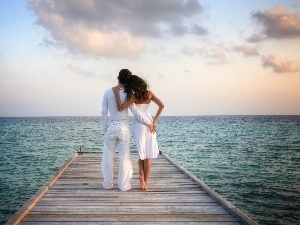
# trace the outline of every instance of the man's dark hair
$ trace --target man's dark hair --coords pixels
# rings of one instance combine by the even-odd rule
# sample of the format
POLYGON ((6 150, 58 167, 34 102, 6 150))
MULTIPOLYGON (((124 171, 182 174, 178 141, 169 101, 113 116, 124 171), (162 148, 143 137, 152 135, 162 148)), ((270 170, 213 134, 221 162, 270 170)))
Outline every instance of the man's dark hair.
POLYGON ((125 84, 127 78, 131 76, 133 74, 127 69, 121 69, 119 73, 119 75, 117 79, 118 79, 121 84, 125 84))

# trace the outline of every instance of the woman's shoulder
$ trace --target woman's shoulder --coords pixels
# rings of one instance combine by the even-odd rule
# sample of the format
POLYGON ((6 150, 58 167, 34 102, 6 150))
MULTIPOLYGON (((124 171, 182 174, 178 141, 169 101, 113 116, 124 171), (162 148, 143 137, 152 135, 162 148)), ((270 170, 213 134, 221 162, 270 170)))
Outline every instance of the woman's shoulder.
POLYGON ((154 96, 154 94, 150 89, 148 92, 148 97, 147 101, 151 101, 153 96, 154 96))
POLYGON ((149 91, 149 99, 151 100, 154 95, 155 97, 155 94, 151 91, 149 91))

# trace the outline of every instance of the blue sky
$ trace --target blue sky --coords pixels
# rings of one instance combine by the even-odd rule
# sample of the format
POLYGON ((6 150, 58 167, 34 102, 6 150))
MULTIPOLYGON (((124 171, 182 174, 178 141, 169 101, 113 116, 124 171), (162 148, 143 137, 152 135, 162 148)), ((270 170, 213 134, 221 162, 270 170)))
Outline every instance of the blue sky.
MULTIPOLYGON (((165 103, 165 109, 162 115, 168 116, 201 115, 263 115, 300 114, 300 12, 300 2, 296 0, 284 1, 267 0, 231 1, 227 0, 207 1, 188 0, 160 1, 136 1, 130 0, 116 1, 77 0, 69 1, 22 1, 0 0, 0 116, 100 116, 102 95, 106 88, 114 86, 117 82, 116 78, 120 69, 127 68, 148 81, 152 91, 165 103)), ((151 110, 157 110, 154 104, 151 110)))

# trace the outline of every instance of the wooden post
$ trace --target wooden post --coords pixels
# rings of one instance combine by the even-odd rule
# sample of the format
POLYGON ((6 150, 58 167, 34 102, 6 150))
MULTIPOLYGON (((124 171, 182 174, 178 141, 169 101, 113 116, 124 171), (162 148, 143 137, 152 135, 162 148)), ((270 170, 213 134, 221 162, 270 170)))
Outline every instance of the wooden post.
POLYGON ((83 154, 83 150, 81 145, 80 148, 78 152, 78 155, 82 155, 83 154))

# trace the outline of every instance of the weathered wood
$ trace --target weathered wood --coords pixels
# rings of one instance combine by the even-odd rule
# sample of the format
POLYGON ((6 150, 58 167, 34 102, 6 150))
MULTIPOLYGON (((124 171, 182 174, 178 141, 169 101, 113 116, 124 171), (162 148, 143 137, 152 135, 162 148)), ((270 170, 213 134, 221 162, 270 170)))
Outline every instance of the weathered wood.
POLYGON ((196 179, 187 171, 183 168, 173 163, 167 155, 160 155, 158 159, 153 160, 152 168, 149 183, 149 189, 145 191, 140 191, 137 161, 139 156, 135 153, 132 154, 132 160, 134 173, 132 181, 132 191, 120 192, 117 187, 118 161, 118 153, 115 158, 114 179, 114 188, 110 190, 106 190, 102 188, 103 179, 100 171, 101 153, 84 153, 75 157, 70 161, 49 181, 42 187, 47 188, 34 203, 30 202, 30 208, 25 205, 26 210, 22 214, 18 213, 9 220, 6 224, 100 224, 191 224, 228 225, 255 224, 249 217, 250 222, 242 219, 243 213, 239 214, 232 212, 232 205, 208 188, 203 182, 196 179), (227 206, 231 206, 228 210, 227 206))
POLYGON ((56 180, 66 169, 77 156, 77 154, 75 154, 71 159, 67 161, 55 175, 33 195, 17 212, 4 224, 6 224, 10 225, 11 224, 15 225, 20 223, 20 222, 43 196, 48 190, 48 189, 56 180))

